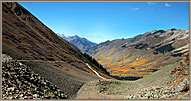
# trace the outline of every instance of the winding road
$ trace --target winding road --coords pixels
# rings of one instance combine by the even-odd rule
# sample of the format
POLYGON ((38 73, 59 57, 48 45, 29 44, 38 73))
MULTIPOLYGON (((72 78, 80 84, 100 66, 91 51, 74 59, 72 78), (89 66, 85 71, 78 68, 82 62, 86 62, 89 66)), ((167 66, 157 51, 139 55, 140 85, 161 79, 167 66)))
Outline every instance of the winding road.
POLYGON ((93 70, 89 64, 87 62, 86 64, 88 67, 89 68, 99 77, 103 79, 107 79, 103 77, 97 72, 98 71, 93 70))
MULTIPOLYGON (((91 68, 91 67, 87 62, 86 64, 88 67, 89 68, 99 77, 102 79, 106 80, 107 78, 102 77, 98 72, 91 68)), ((25 61, 44 61, 42 60, 9 60, 12 61, 20 61, 18 62, 25 61)), ((56 61, 59 62, 64 62, 62 61, 56 61)), ((46 60, 46 62, 47 62, 47 61, 46 60)))

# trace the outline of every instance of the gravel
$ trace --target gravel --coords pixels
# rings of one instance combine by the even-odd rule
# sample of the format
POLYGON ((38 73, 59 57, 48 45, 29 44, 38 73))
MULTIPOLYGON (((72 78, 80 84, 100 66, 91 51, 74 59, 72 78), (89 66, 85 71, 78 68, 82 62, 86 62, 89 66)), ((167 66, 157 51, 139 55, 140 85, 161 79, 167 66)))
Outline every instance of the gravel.
POLYGON ((124 97, 124 99, 189 99, 189 73, 188 75, 189 68, 189 64, 187 60, 188 60, 188 56, 183 60, 181 61, 179 66, 174 69, 170 71, 169 76, 169 78, 165 85, 161 86, 153 86, 145 88, 142 89, 137 92, 131 93, 124 97))
POLYGON ((2 64, 2 95, 3 99, 66 99, 69 97, 55 85, 54 85, 50 82, 32 71, 26 66, 23 64, 17 61, 8 61, 8 59, 5 60, 7 61, 3 61, 2 64))

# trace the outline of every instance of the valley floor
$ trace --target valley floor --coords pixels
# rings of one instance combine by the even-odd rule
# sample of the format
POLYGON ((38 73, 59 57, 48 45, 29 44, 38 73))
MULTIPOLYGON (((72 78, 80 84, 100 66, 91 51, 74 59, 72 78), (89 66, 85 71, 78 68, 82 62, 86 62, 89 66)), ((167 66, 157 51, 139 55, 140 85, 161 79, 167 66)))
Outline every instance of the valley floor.
POLYGON ((94 80, 99 79, 95 74, 95 76, 70 66, 68 66, 62 61, 53 61, 31 60, 15 60, 11 57, 7 55, 3 54, 2 55, 2 95, 3 99, 69 99, 74 98, 77 92, 83 85, 86 82, 94 80), (64 66, 58 66, 59 64, 64 66))
POLYGON ((170 65, 165 66, 165 67, 158 71, 153 73, 150 75, 144 78, 134 81, 123 81, 107 79, 108 80, 98 80, 89 82, 83 85, 81 89, 78 91, 76 99, 189 99, 190 92, 189 91, 189 72, 188 59, 188 55, 185 59, 170 65))
POLYGON ((64 99, 62 98, 71 99, 189 99, 190 92, 189 91, 189 75, 188 56, 181 60, 175 63, 168 65, 161 69, 144 78, 134 81, 125 81, 110 79, 104 77, 94 70, 87 64, 90 69, 98 76, 96 77, 86 74, 80 73, 78 70, 72 69, 74 74, 77 73, 79 77, 73 75, 73 77, 68 77, 64 71, 57 71, 61 73, 50 73, 51 69, 47 69, 49 65, 48 65, 46 61, 46 66, 40 66, 43 64, 39 61, 26 61, 22 60, 15 61, 10 58, 4 54, 2 59, 3 65, 3 88, 2 86, 3 93, 3 99, 64 99), (30 64, 33 68, 29 68, 22 64, 21 61, 26 64, 30 64), (36 62, 36 65, 32 64, 36 62), (84 77, 80 77, 80 75, 84 77), (58 77, 56 76, 61 75, 58 77))

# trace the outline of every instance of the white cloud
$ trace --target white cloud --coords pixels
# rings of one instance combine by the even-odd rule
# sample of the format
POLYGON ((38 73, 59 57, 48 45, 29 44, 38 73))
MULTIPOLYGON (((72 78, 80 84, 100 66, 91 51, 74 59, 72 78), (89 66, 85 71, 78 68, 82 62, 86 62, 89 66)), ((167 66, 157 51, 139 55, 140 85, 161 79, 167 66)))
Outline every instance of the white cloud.
POLYGON ((169 7, 172 6, 167 3, 165 3, 166 8, 167 7, 169 7))
POLYGON ((157 4, 154 2, 147 2, 147 4, 152 5, 157 4))
POLYGON ((133 12, 139 10, 141 8, 130 8, 133 12))

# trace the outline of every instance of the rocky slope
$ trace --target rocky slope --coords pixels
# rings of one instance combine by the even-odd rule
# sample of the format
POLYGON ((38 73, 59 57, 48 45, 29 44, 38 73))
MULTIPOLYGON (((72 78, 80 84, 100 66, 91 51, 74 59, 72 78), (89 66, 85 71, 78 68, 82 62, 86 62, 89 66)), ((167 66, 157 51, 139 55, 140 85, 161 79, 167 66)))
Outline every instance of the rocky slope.
POLYGON ((168 30, 156 30, 144 33, 136 36, 132 38, 124 39, 118 39, 101 43, 91 49, 88 53, 94 57, 97 61, 105 67, 110 74, 114 76, 129 77, 143 77, 147 76, 153 72, 163 68, 164 65, 170 64, 175 62, 179 60, 181 55, 182 55, 189 52, 189 30, 174 29, 170 29, 168 30))
POLYGON ((92 81, 87 83, 81 88, 77 94, 76 100, 77 99, 186 99, 190 99, 190 93, 189 88, 190 90, 189 83, 189 54, 186 54, 180 57, 183 59, 169 65, 163 66, 165 67, 161 69, 144 78, 134 81, 130 81, 110 80, 100 80, 92 81))
POLYGON ((115 80, 107 75, 104 69, 96 61, 86 54, 83 54, 66 41, 54 33, 29 12, 17 3, 9 2, 4 2, 2 5, 2 49, 3 55, 2 60, 3 64, 2 72, 3 88, 2 86, 3 99, 61 99, 65 98, 72 99, 145 99, 189 99, 189 89, 189 66, 188 59, 189 55, 187 54, 188 48, 188 30, 179 30, 173 29, 165 31, 152 31, 135 37, 130 39, 121 39, 104 42, 93 48, 88 52, 99 60, 99 62, 103 64, 111 74, 121 76, 145 76, 145 77, 135 81, 125 81, 115 80), (151 73, 156 70, 159 70, 153 73, 151 73), (108 66, 110 63, 112 67, 108 66))
POLYGON ((49 81, 42 77, 32 71, 31 70, 30 68, 18 61, 13 60, 11 57, 4 54, 3 53, 2 69, 2 97, 5 99, 67 99, 68 97, 62 90, 55 85, 54 85, 49 81))
POLYGON ((82 38, 76 35, 74 36, 67 36, 67 37, 61 34, 56 34, 58 35, 67 41, 82 52, 88 52, 92 47, 97 45, 97 44, 90 41, 85 38, 82 38))
POLYGON ((17 3, 13 2, 3 2, 2 5, 2 53, 12 57, 14 61, 18 61, 25 65, 41 77, 42 77, 56 85, 70 98, 74 97, 79 88, 86 82, 98 79, 101 79, 86 65, 88 64, 95 70, 106 77, 108 77, 104 71, 96 66, 95 64, 90 61, 79 51, 66 41, 57 35, 40 21, 27 10, 17 3))

